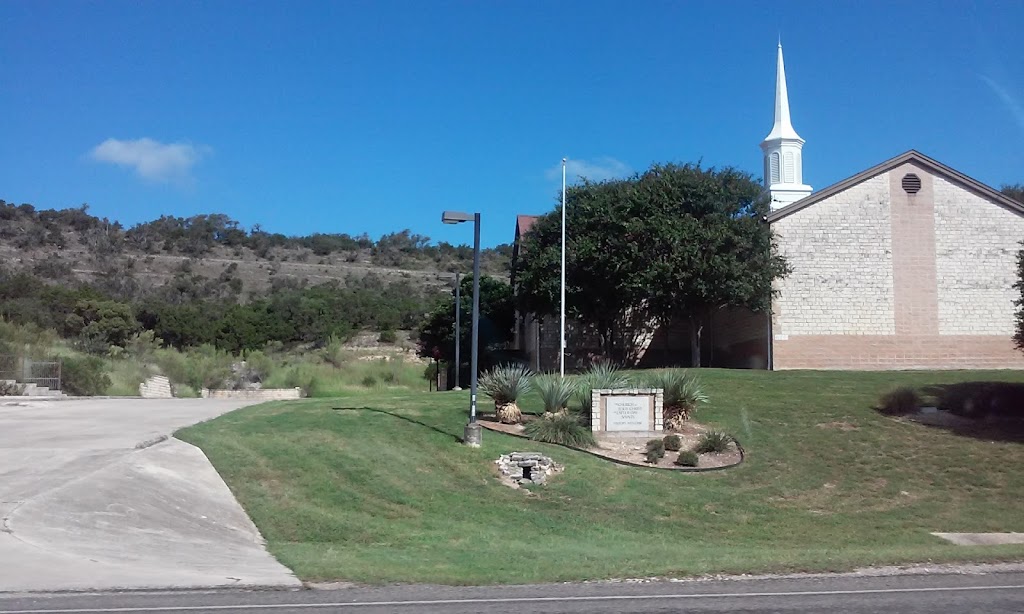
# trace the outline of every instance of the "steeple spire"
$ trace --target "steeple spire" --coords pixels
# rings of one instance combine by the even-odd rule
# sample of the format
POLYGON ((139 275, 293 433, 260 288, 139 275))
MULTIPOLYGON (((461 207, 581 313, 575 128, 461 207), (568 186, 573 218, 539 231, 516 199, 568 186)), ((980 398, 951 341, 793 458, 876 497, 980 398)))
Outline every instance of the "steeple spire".
POLYGON ((776 94, 775 98, 774 123, 771 131, 761 144, 761 148, 764 153, 764 183, 771 196, 771 209, 773 210, 799 200, 811 193, 812 187, 803 183, 802 168, 802 148, 805 142, 796 132, 791 123, 790 111, 782 47, 780 38, 777 55, 776 94))
POLYGON ((793 127, 791 121, 783 52, 781 37, 778 46, 774 124, 772 130, 764 140, 767 141, 779 138, 802 140, 793 127))

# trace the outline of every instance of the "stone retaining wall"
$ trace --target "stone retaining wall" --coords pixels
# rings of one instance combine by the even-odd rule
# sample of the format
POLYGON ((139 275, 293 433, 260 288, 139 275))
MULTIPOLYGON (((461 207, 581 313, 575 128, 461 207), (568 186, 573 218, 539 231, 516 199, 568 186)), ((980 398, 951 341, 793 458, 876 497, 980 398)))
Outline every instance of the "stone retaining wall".
POLYGON ((304 395, 301 388, 276 389, 238 390, 219 390, 201 389, 201 398, 222 399, 251 400, 261 400, 265 401, 276 400, 284 400, 301 399, 304 395))

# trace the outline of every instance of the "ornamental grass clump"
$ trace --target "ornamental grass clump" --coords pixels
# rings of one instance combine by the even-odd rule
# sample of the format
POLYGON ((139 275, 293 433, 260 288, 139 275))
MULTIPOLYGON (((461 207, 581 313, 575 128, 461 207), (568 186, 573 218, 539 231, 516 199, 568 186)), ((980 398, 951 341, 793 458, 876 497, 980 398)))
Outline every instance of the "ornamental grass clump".
POLYGON ((905 415, 917 412, 921 404, 921 399, 917 392, 912 388, 908 387, 900 387, 892 390, 882 396, 879 401, 878 409, 881 413, 889 415, 905 415))
POLYGON ((729 449, 729 445, 735 441, 732 436, 720 431, 709 431, 701 435, 693 451, 699 454, 710 453, 720 453, 725 452, 729 449))
POLYGON ((545 412, 561 412, 566 409, 570 400, 576 389, 572 379, 551 375, 536 378, 535 384, 542 401, 545 412))
POLYGON ((699 382, 696 378, 683 370, 676 369, 653 372, 646 379, 647 385, 653 388, 661 388, 664 392, 664 408, 663 413, 664 429, 669 430, 678 430, 682 428, 686 420, 690 419, 701 404, 707 403, 708 399, 701 389, 699 382))
POLYGON ((546 413, 543 417, 528 421, 524 427, 524 434, 535 441, 558 444, 571 447, 587 449, 597 446, 592 431, 581 423, 578 415, 571 412, 546 413))
POLYGON ((501 423, 514 424, 521 422, 521 411, 517 403, 518 399, 531 389, 532 372, 523 365, 502 365, 493 368, 481 375, 478 381, 478 387, 481 392, 493 400, 495 407, 495 415, 501 423))

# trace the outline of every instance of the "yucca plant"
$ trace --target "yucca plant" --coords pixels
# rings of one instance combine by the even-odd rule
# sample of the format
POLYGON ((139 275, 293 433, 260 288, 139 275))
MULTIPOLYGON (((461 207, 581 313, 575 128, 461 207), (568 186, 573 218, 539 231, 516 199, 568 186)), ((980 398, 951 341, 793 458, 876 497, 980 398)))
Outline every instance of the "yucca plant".
POLYGON ((694 448, 694 452, 699 454, 710 453, 719 453, 727 451, 730 444, 734 442, 734 438, 726 433, 718 431, 709 431, 701 435, 701 436, 694 448))
POLYGON ((548 413, 542 418, 530 421, 524 426, 524 433, 533 440, 579 448, 593 448, 596 444, 592 431, 581 423, 578 415, 571 412, 548 413))
POLYGON ((543 403, 545 412, 560 412, 566 409, 569 401, 576 389, 574 382, 569 378, 564 378, 552 375, 535 378, 536 387, 543 403))
POLYGON ((531 382, 532 372, 523 365, 502 365, 493 368, 481 375, 478 381, 478 387, 481 392, 493 400, 495 407, 495 414, 500 422, 510 424, 520 423, 521 417, 521 411, 517 403, 518 399, 531 389, 531 382))
POLYGON ((699 405, 707 402, 707 397, 703 392, 697 379, 683 370, 672 369, 651 373, 647 378, 647 384, 653 388, 660 388, 664 390, 663 421, 665 430, 678 430, 682 428, 684 423, 692 417, 699 405))
POLYGON ((627 387, 629 383, 627 378, 614 363, 607 361, 601 361, 595 363, 584 373, 577 377, 575 395, 583 413, 588 416, 592 410, 592 400, 591 395, 593 389, 611 389, 627 387))

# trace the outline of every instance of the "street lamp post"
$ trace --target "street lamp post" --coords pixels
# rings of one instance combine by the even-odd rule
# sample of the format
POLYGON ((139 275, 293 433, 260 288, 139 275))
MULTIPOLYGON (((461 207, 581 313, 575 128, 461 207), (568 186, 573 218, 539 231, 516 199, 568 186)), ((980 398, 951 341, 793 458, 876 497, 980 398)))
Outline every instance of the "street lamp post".
POLYGON ((454 383, 453 390, 459 391, 462 390, 460 386, 461 354, 461 309, 460 286, 460 277, 458 271, 455 274, 455 347, 454 352, 455 360, 454 383))
POLYGON ((453 211, 444 211, 442 217, 442 222, 448 224, 454 224, 471 221, 474 223, 473 299, 471 333, 471 349, 470 416, 469 421, 465 428, 463 444, 473 447, 479 447, 481 443, 481 428, 476 419, 477 400, 479 329, 480 230, 481 213, 468 213, 453 211))

